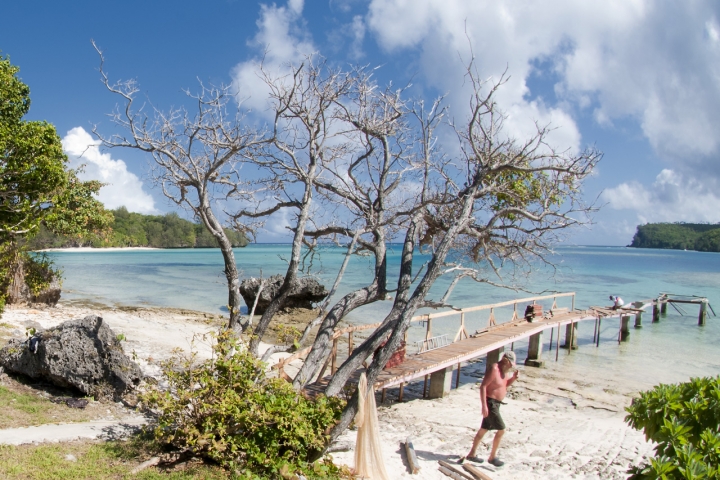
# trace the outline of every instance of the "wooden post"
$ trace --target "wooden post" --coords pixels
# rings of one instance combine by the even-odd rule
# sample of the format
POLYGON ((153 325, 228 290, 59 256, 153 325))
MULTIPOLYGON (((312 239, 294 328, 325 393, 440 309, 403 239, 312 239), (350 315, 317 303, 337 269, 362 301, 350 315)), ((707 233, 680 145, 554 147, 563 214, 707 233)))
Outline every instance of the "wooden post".
POLYGON ((571 312, 574 312, 575 308, 575 294, 573 294, 571 298, 571 312))
POLYGON ((399 389, 399 394, 398 401, 401 402, 403 401, 404 391, 404 382, 400 384, 399 389))
POLYGON ((455 387, 456 389, 459 388, 460 379, 461 371, 461 363, 458 363, 457 368, 456 383, 455 387))
POLYGON ((426 336, 425 340, 429 340, 432 336, 432 323, 431 325, 432 320, 428 315, 427 319, 426 332, 426 336))
POLYGON ((595 343, 597 335, 598 324, 597 323, 597 319, 596 317, 594 324, 594 330, 593 339, 593 343, 595 343))
POLYGON ((545 362, 541 359, 542 355, 542 339, 543 333, 542 331, 535 334, 531 335, 529 342, 528 353, 527 357, 524 363, 525 366, 540 367, 544 366, 545 362))
POLYGON ((337 370, 337 356, 338 338, 333 339, 333 343, 331 355, 332 360, 331 363, 331 375, 335 374, 337 370))
POLYGON ((551 333, 549 344, 549 351, 552 351, 553 347, 553 340, 554 328, 552 328, 550 329, 551 333))
POLYGON ((629 322, 631 317, 628 315, 622 315, 621 318, 620 341, 627 341, 629 337, 630 332, 629 327, 629 322))
POLYGON ((661 303, 661 313, 664 317, 667 313, 667 306, 668 302, 667 300, 659 302, 661 303))
POLYGON ((642 312, 637 312, 635 316, 635 320, 634 327, 637 328, 642 328, 642 312))
POLYGON ((660 308, 659 303, 660 305, 660 300, 658 297, 653 303, 653 318, 652 322, 655 323, 659 322, 660 318, 660 308))
POLYGON ((565 342, 562 348, 571 349, 573 350, 578 348, 577 343, 577 329, 574 322, 571 322, 566 325, 565 342))
POLYGON ((598 326, 598 330, 596 347, 599 347, 601 330, 601 324, 602 318, 600 317, 597 318, 598 326))
POLYGON ((427 393, 427 389, 428 383, 429 375, 425 375, 424 377, 423 394, 423 398, 425 398, 427 393))
POLYGON ((349 357, 352 353, 354 348, 354 331, 350 331, 348 334, 348 355, 349 357))
POLYGON ((700 310, 698 320, 698 325, 703 327, 706 323, 707 315, 708 300, 704 298, 700 305, 700 310))
POLYGON ((560 324, 558 324, 558 332, 556 342, 556 363, 558 360, 560 345, 560 324))

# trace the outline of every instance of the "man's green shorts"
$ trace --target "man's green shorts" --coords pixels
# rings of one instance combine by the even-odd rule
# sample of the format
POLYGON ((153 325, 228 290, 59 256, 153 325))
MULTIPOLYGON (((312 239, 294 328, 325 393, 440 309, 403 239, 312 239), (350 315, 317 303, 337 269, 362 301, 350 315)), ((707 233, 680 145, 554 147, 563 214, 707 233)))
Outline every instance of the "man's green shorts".
POLYGON ((505 430, 505 424, 499 412, 500 406, 502 402, 493 398, 488 397, 487 400, 488 409, 489 413, 487 417, 484 418, 481 427, 482 429, 491 430, 505 430))

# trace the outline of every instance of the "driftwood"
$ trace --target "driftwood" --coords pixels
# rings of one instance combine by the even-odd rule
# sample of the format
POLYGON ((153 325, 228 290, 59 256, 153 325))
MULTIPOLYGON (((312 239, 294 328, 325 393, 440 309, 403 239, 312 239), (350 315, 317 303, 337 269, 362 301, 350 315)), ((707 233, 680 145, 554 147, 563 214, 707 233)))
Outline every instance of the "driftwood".
POLYGON ((133 475, 138 473, 141 471, 153 466, 155 466, 160 462, 160 458, 158 457, 153 457, 148 460, 142 463, 133 469, 131 472, 133 475))
POLYGON ((474 478, 456 467, 456 466, 448 462, 439 459, 438 463, 440 464, 439 469, 441 472, 455 480, 475 480, 474 478))
POLYGON ((463 464, 463 468, 478 480, 492 480, 492 478, 488 475, 483 472, 478 468, 474 466, 466 464, 463 464))
POLYGON ((408 437, 404 445, 408 461, 410 468, 410 474, 416 474, 420 471, 420 466, 415 452, 411 437, 408 437))

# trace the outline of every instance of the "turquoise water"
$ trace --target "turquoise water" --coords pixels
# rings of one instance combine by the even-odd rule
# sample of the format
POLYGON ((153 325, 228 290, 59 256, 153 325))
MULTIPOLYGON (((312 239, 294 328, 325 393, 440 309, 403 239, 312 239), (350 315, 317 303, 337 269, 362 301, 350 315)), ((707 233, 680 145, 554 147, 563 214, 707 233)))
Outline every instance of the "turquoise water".
MULTIPOLYGON (((163 250, 100 252, 51 252, 51 256, 64 272, 63 301, 89 301, 111 305, 140 305, 185 308, 218 313, 226 312, 226 293, 221 254, 217 249, 163 250)), ((525 287, 534 292, 577 292, 576 308, 608 304, 608 294, 620 295, 627 302, 652 298, 660 292, 704 296, 720 311, 720 254, 611 247, 560 247, 553 259, 558 268, 554 273, 548 268, 540 268, 529 276, 525 287)), ((652 324, 649 313, 644 316, 644 328, 631 331, 630 341, 617 345, 618 320, 603 321, 600 348, 591 347, 593 324, 588 322, 579 329, 581 348, 564 360, 591 369, 607 369, 608 364, 633 367, 618 369, 623 378, 640 386, 685 380, 691 376, 720 374, 720 330, 717 319, 710 315, 707 326, 697 327, 697 306, 683 306, 686 315, 682 316, 672 308, 659 324, 652 324)), ((234 251, 242 277, 284 273, 289 245, 253 245, 234 251)), ((454 305, 462 308, 532 295, 462 280, 449 300, 454 305)), ((312 271, 329 288, 345 252, 338 248, 328 248, 313 260, 312 271)), ((353 258, 338 292, 338 297, 371 279, 372 266, 367 258, 353 258)), ((390 307, 390 302, 381 302, 355 311, 348 320, 354 323, 379 322, 390 307)), ((433 334, 447 333, 453 336, 458 326, 458 317, 452 317, 446 321, 436 321, 433 326, 433 334)), ((468 331, 487 325, 488 311, 467 316, 468 331)), ((424 334, 424 327, 416 323, 410 330, 410 341, 424 334)), ((442 280, 433 291, 434 299, 441 297, 449 280, 442 280)), ((495 313, 498 321, 508 320, 512 309, 499 309, 495 313)), ((390 255, 389 265, 398 265, 399 248, 390 255)), ((522 359, 524 345, 516 345, 522 359)), ((559 301, 559 306, 569 306, 569 302, 559 301)))

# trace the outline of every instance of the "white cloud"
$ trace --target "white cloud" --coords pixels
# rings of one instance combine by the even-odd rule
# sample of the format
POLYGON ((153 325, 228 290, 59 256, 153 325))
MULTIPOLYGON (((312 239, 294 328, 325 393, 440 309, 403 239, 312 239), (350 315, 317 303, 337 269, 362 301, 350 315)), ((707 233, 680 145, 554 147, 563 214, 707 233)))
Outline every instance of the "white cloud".
POLYGON ((561 148, 580 149, 580 133, 572 116, 560 108, 548 105, 542 98, 530 99, 527 82, 534 69, 531 61, 556 52, 564 38, 546 22, 557 23, 546 12, 545 3, 536 5, 531 2, 504 2, 448 0, 394 0, 384 1, 374 0, 370 6, 367 21, 370 30, 384 49, 391 51, 416 50, 419 56, 417 62, 423 76, 436 90, 447 94, 455 112, 466 111, 470 85, 465 80, 465 64, 475 55, 475 66, 482 76, 497 81, 506 69, 509 75, 507 83, 498 91, 496 99, 507 114, 506 129, 509 135, 521 138, 535 132, 535 121, 542 125, 552 125, 555 129, 549 136, 549 142, 561 148))
POLYGON ((75 169, 84 164, 84 171, 78 175, 81 180, 96 180, 107 184, 100 190, 98 198, 108 209, 112 209, 124 206, 130 211, 148 214, 157 213, 153 198, 143 190, 142 181, 133 173, 127 170, 127 166, 123 160, 113 160, 110 154, 101 152, 99 148, 99 141, 92 138, 92 136, 81 127, 75 127, 69 131, 62 140, 63 149, 70 159, 70 166, 75 169))
POLYGON ((673 169, 688 177, 710 175, 720 179, 720 137, 716 132, 720 119, 720 31, 717 20, 718 4, 708 1, 686 2, 656 2, 649 0, 613 0, 593 1, 557 0, 552 2, 475 0, 372 0, 367 15, 368 29, 384 50, 413 57, 425 78, 441 92, 450 92, 451 102, 463 107, 462 62, 470 58, 468 43, 472 43, 478 69, 484 75, 497 77, 507 68, 512 78, 497 96, 501 106, 511 115, 508 124, 509 130, 521 134, 531 127, 528 118, 559 127, 551 141, 559 146, 580 146, 581 138, 573 116, 586 109, 601 126, 610 127, 618 120, 634 119, 660 158, 673 164, 673 169), (528 85, 539 64, 552 76, 559 103, 551 104, 529 91, 528 85))
POLYGON ((664 169, 656 178, 652 186, 648 188, 636 181, 627 182, 604 191, 602 195, 602 200, 608 203, 609 207, 616 210, 628 210, 636 214, 638 223, 659 222, 665 221, 673 222, 679 219, 690 222, 720 222, 720 199, 697 180, 693 178, 688 178, 670 169, 664 169))
POLYGON ((261 63, 265 71, 272 77, 280 76, 287 71, 288 64, 298 64, 315 51, 311 38, 304 25, 302 16, 303 0, 289 0, 287 7, 261 5, 260 17, 257 22, 258 32, 251 43, 258 48, 259 52, 258 56, 237 65, 232 72, 232 83, 240 101, 246 106, 262 113, 266 111, 268 106, 268 87, 258 75, 258 68, 261 63))

